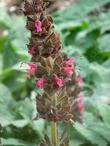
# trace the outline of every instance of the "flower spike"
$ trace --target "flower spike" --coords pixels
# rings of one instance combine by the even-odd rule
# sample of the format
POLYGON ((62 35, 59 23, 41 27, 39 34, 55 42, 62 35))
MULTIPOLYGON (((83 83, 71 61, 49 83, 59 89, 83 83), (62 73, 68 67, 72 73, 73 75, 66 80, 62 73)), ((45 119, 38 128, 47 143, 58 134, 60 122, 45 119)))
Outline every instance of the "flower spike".
POLYGON ((67 54, 62 52, 61 48, 61 43, 60 39, 58 35, 54 30, 54 24, 52 17, 48 15, 46 11, 46 7, 48 0, 25 0, 24 9, 24 13, 26 17, 27 15, 27 22, 26 26, 29 31, 31 32, 31 36, 29 40, 28 49, 29 54, 32 56, 31 61, 32 62, 28 63, 29 67, 27 70, 28 73, 31 78, 33 76, 37 85, 34 87, 42 89, 43 94, 37 94, 36 101, 37 108, 36 109, 39 115, 39 117, 51 123, 51 139, 46 135, 39 146, 69 146, 69 141, 68 134, 64 135, 59 135, 57 124, 60 122, 81 121, 84 110, 83 97, 80 91, 80 88, 78 82, 82 84, 82 78, 80 77, 76 77, 75 64, 74 58, 70 58, 67 54))

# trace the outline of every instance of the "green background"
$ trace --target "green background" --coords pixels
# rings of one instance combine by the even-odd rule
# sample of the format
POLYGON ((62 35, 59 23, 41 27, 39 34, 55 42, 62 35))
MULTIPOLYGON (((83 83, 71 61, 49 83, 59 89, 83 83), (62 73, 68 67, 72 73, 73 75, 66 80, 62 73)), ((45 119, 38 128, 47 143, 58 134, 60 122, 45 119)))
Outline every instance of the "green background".
MULTIPOLYGON (((110 3, 110 0, 79 0, 78 2, 72 5, 64 10, 59 10, 51 14, 53 16, 55 23, 55 29, 59 34, 61 38, 63 51, 67 52, 71 57, 74 57, 77 65, 77 72, 83 75, 85 83, 82 90, 84 91, 85 95, 84 101, 85 103, 85 108, 83 124, 76 122, 75 125, 68 126, 67 129, 70 133, 71 141, 70 146, 110 146, 110 79, 110 10, 105 7, 107 3, 110 3)), ((14 15, 16 14, 9 15, 4 7, 0 7, 0 28, 3 32, 0 38, 0 126, 0 135, 2 142, 3 146, 35 146, 38 144, 44 133, 49 133, 49 123, 45 123, 45 121, 41 119, 35 120, 37 113, 35 100, 36 92, 40 92, 31 81, 27 79, 26 66, 26 62, 30 60, 30 58, 26 45, 28 42, 29 32, 25 28, 26 18, 21 15, 14 15)), ((66 125, 61 125, 62 130, 66 125)))

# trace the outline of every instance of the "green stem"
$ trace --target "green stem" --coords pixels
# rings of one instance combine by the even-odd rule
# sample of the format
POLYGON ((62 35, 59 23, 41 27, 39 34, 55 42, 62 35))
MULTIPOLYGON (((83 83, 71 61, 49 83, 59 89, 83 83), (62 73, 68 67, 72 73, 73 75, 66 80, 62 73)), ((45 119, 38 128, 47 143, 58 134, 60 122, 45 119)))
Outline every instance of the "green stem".
POLYGON ((52 121, 51 124, 51 136, 52 142, 54 146, 58 146, 58 134, 57 127, 57 123, 52 121))

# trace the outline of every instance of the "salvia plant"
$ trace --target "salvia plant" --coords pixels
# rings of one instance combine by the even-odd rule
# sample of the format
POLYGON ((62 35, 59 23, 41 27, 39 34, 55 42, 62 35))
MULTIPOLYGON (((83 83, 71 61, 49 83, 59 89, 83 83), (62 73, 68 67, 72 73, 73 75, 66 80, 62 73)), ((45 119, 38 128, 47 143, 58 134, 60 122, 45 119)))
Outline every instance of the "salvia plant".
POLYGON ((28 53, 32 56, 31 60, 28 64, 29 68, 27 70, 28 74, 28 78, 31 78, 35 83, 38 88, 42 89, 42 94, 37 94, 36 99, 37 111, 39 115, 39 118, 43 118, 47 122, 50 124, 51 130, 51 138, 46 134, 41 142, 40 146, 69 146, 69 138, 68 133, 64 132, 61 133, 58 128, 59 124, 64 122, 69 123, 76 121, 82 121, 82 115, 84 110, 83 99, 83 94, 80 90, 80 86, 83 82, 82 76, 76 74, 75 67, 76 69, 75 59, 71 58, 66 54, 62 50, 61 43, 58 35, 54 32, 54 28, 53 21, 52 17, 48 15, 46 11, 46 7, 49 1, 47 0, 30 0, 32 1, 25 0, 24 9, 24 13, 27 17, 27 21, 26 28, 30 31, 31 35, 29 39, 28 49, 28 53))

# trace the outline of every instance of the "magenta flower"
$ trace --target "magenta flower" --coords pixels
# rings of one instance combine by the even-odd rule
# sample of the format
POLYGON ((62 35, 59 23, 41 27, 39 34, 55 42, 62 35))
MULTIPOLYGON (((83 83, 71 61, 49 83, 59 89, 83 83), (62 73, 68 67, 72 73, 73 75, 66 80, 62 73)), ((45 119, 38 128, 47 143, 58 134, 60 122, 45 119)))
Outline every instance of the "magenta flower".
POLYGON ((74 60, 75 59, 71 58, 67 61, 65 61, 65 65, 68 66, 73 66, 74 60))
POLYGON ((36 20, 35 22, 35 26, 36 32, 42 32, 42 24, 40 20, 36 20))
POLYGON ((66 67, 65 66, 64 71, 68 76, 71 76, 73 74, 74 70, 74 68, 72 67, 66 67))
POLYGON ((58 86, 61 87, 63 86, 63 80, 61 79, 57 76, 54 77, 54 78, 58 86))
POLYGON ((30 53, 32 55, 33 55, 37 52, 36 51, 35 47, 33 47, 27 52, 30 53))
POLYGON ((38 67, 34 64, 32 63, 28 63, 28 64, 30 68, 28 69, 27 70, 28 74, 29 72, 29 77, 30 79, 32 75, 34 75, 38 67))
POLYGON ((85 84, 84 83, 84 81, 82 75, 78 75, 80 76, 76 78, 76 81, 81 85, 85 84))
POLYGON ((43 87, 44 89, 44 83, 45 79, 43 78, 39 78, 38 82, 37 83, 38 87, 42 89, 43 87))
POLYGON ((80 112, 83 113, 84 111, 84 102, 83 101, 84 95, 81 91, 81 93, 79 93, 77 103, 78 101, 78 107, 80 112))

